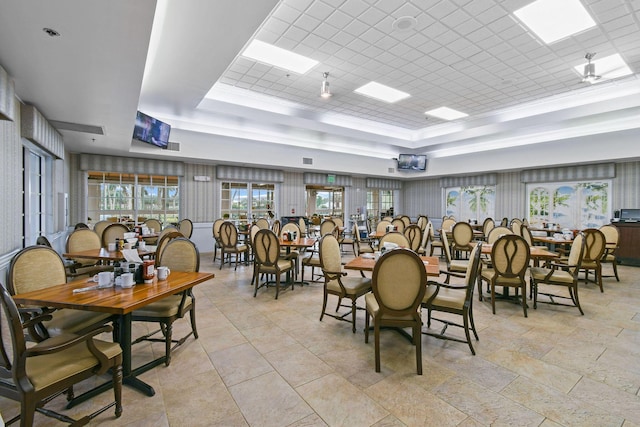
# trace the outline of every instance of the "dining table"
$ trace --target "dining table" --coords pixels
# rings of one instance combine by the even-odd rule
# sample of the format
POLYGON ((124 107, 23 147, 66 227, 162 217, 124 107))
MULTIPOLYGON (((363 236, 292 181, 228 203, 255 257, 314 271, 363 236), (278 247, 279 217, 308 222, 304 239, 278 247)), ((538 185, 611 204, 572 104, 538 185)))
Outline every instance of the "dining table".
MULTIPOLYGON (((117 325, 118 329, 117 337, 122 350, 123 383, 149 396, 153 396, 155 392, 152 386, 136 377, 141 374, 164 362, 166 358, 164 353, 158 358, 136 368, 131 367, 132 351, 131 321, 133 311, 172 295, 190 289, 199 284, 214 278, 214 274, 201 272, 185 272, 173 271, 166 280, 158 281, 156 276, 151 284, 138 284, 130 288, 113 287, 85 290, 95 284, 91 279, 81 278, 62 284, 38 290, 14 295, 14 300, 18 304, 47 307, 59 309, 71 309, 107 313, 118 317, 117 325)), ((112 388, 112 382, 108 381, 72 399, 66 407, 70 408, 112 388)))
MULTIPOLYGON (((343 268, 346 269, 357 270, 362 272, 367 271, 373 271, 376 261, 375 255, 371 254, 362 254, 346 263, 343 268)), ((420 256, 424 264, 428 276, 438 277, 440 273, 439 258, 434 256, 420 256)))
MULTIPOLYGON (((279 240, 280 246, 281 247, 285 248, 286 253, 288 256, 291 252, 292 248, 299 249, 307 249, 311 247, 314 247, 318 239, 314 237, 299 237, 295 239, 289 240, 285 240, 281 237, 279 240)), ((290 274, 291 273, 287 272, 287 282, 290 282, 290 274)), ((308 284, 308 282, 296 282, 299 284, 308 284)))
MULTIPOLYGON (((108 262, 124 261, 127 259, 121 250, 110 251, 106 248, 100 248, 98 249, 93 249, 82 251, 71 252, 63 253, 63 257, 70 259, 93 259, 108 262)), ((149 246, 144 249, 137 249, 138 256, 141 258, 147 256, 155 256, 155 246, 149 246)))

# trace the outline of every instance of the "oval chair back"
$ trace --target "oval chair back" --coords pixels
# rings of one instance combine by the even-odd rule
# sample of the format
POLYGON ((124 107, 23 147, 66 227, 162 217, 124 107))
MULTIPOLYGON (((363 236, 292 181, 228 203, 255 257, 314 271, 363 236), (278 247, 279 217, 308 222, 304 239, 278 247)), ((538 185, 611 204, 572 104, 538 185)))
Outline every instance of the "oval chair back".
POLYGON ((421 228, 416 224, 410 224, 405 228, 403 233, 407 239, 409 243, 409 248, 417 253, 422 245, 422 241, 423 233, 421 228))

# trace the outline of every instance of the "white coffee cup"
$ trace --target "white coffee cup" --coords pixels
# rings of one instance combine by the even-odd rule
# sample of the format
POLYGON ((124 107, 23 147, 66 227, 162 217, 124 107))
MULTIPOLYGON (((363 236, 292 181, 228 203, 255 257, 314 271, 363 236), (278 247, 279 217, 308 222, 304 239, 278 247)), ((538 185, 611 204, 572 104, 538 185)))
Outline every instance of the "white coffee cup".
POLYGON ((132 244, 128 242, 124 244, 124 249, 130 250, 131 248, 132 250, 132 244))
POLYGON ((168 267, 164 266, 161 266, 157 268, 157 278, 162 281, 167 279, 170 273, 170 269, 168 267))
POLYGON ((112 282, 113 274, 112 272, 100 272, 94 276, 92 281, 97 282, 99 287, 110 287, 112 282))
POLYGON ((146 250, 146 242, 143 240, 142 240, 138 242, 138 249, 142 250, 146 250))
POLYGON ((116 246, 115 242, 111 242, 113 243, 108 243, 108 251, 112 252, 116 251, 116 246))
POLYGON ((122 281, 121 282, 121 287, 124 288, 131 288, 134 284, 134 274, 132 273, 125 273, 120 276, 122 281))

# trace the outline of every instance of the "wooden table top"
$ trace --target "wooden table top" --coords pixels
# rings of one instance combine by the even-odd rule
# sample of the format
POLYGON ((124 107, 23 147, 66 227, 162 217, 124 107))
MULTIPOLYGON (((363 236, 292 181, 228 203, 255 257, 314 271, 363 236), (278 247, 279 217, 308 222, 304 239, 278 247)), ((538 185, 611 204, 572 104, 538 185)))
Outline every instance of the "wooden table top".
POLYGON ((79 279, 63 284, 40 290, 14 295, 14 300, 19 304, 43 306, 58 308, 66 308, 123 315, 173 294, 178 293, 215 277, 213 273, 183 272, 172 271, 168 279, 164 281, 157 281, 156 277, 152 284, 138 284, 131 288, 124 289, 119 287, 113 287, 77 293, 73 293, 74 289, 96 285, 96 283, 85 278, 79 279))
POLYGON ((316 239, 312 238, 303 237, 305 238, 300 238, 293 240, 283 240, 280 237, 280 246, 285 247, 294 247, 298 248, 305 247, 311 247, 315 245, 316 239))
POLYGON ((571 244, 573 243, 573 239, 557 239, 552 237, 544 236, 533 236, 533 241, 538 242, 549 244, 571 244))
MULTIPOLYGON (((118 261, 125 260, 125 258, 121 251, 109 251, 105 248, 101 248, 99 249, 93 249, 85 251, 81 251, 69 253, 64 253, 62 257, 73 259, 75 258, 92 259, 108 261, 118 261)), ((138 249, 138 254, 140 257, 147 256, 155 254, 155 248, 148 248, 144 250, 138 249)))
MULTIPOLYGON (((530 246, 530 254, 531 258, 548 259, 556 258, 560 255, 558 253, 549 251, 546 247, 542 246, 530 246)), ((481 253, 486 255, 490 255, 492 250, 492 244, 483 244, 482 247, 481 253)))
MULTIPOLYGON (((348 262, 344 267, 346 269, 365 271, 373 271, 376 261, 375 259, 369 256, 370 254, 365 255, 361 255, 348 262)), ((426 263, 425 266, 427 272, 427 276, 439 276, 440 272, 438 257, 426 256, 419 257, 426 263)))

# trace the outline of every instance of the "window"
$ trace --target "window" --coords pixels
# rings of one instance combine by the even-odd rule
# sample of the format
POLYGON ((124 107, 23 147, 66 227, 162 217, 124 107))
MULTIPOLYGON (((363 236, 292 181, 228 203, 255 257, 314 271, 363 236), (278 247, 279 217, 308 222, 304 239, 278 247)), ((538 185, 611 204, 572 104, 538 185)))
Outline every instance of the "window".
POLYGON ((343 217, 343 203, 344 187, 306 186, 306 198, 307 202, 306 211, 307 216, 311 216, 316 215, 320 216, 343 217))
POLYGON ((460 221, 465 221, 471 219, 481 222, 487 218, 493 218, 495 215, 495 193, 496 189, 495 185, 487 185, 483 186, 450 187, 445 190, 445 209, 446 215, 452 215, 460 221))
POLYGON ((239 183, 223 182, 221 196, 221 213, 223 218, 236 219, 241 219, 265 217, 271 217, 275 215, 275 184, 239 183))
POLYGON ((374 223, 387 216, 394 216, 393 208, 394 202, 394 194, 393 190, 371 189, 367 191, 367 212, 369 221, 374 223))
POLYGON ((527 184, 527 200, 530 224, 540 227, 545 223, 552 223, 557 224, 562 228, 578 229, 597 228, 610 222, 611 214, 611 201, 609 196, 611 185, 611 181, 595 181, 591 182, 571 182, 527 184))
POLYGON ((51 160, 48 156, 36 149, 24 148, 23 171, 24 186, 23 209, 24 214, 23 221, 23 236, 24 246, 35 244, 37 238, 41 235, 45 235, 47 222, 46 211, 50 212, 52 226, 53 205, 52 194, 52 189, 45 186, 47 182, 51 183, 52 179, 51 160))
POLYGON ((88 182, 88 215, 91 221, 132 219, 142 221, 147 218, 155 218, 163 222, 174 223, 178 221, 179 213, 179 205, 178 176, 165 176, 90 172, 88 182))

